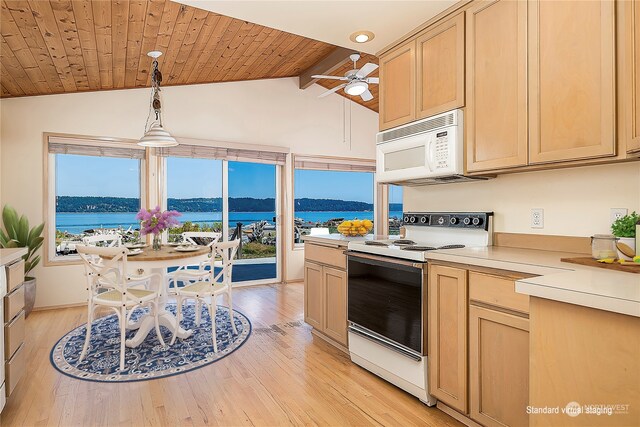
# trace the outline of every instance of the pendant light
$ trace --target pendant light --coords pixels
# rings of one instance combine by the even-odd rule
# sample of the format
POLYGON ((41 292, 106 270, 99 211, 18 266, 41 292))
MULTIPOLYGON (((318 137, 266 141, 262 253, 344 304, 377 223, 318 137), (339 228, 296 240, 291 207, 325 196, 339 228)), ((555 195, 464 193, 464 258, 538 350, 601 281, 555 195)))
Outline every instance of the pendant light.
POLYGON ((162 81, 162 75, 158 67, 158 62, 157 58, 163 54, 159 51, 150 51, 147 55, 153 59, 151 75, 152 89, 149 114, 145 126, 145 132, 143 137, 139 140, 138 145, 149 147, 154 147, 158 148, 175 146, 179 144, 169 132, 164 129, 162 119, 160 91, 160 85, 162 81))

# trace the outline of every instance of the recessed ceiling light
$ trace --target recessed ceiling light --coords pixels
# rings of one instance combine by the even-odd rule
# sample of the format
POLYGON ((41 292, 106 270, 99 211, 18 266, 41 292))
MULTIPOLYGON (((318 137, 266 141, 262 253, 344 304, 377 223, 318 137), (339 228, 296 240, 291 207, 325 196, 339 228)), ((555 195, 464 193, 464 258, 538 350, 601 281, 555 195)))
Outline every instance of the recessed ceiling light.
POLYGON ((373 39, 375 36, 371 31, 362 30, 354 32, 350 36, 350 40, 357 43, 364 43, 369 41, 373 39))

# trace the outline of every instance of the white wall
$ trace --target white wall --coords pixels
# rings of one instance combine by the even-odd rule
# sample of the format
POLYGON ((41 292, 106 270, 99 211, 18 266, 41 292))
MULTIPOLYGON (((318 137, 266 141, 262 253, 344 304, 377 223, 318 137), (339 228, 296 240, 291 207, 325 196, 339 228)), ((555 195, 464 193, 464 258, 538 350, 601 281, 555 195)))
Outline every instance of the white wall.
POLYGON ((590 236, 596 233, 610 233, 610 208, 626 208, 640 212, 640 161, 621 164, 605 165, 503 175, 487 182, 469 182, 417 188, 406 188, 404 194, 405 210, 426 211, 495 211, 494 230, 504 232, 574 236, 590 236), (530 227, 530 208, 544 208, 544 229, 534 229, 530 227))
MULTIPOLYGON (((165 120, 168 129, 177 136, 211 140, 290 147, 292 153, 370 158, 374 158, 378 115, 337 95, 317 99, 324 89, 315 85, 304 91, 298 89, 297 78, 171 87, 163 88, 165 120), (351 111, 351 143, 344 141, 344 106, 351 111)), ((148 110, 149 88, 8 99, 0 100, 1 122, 0 200, 2 204, 9 203, 35 223, 43 220, 43 132, 51 132, 138 139, 141 135, 148 110)), ((37 307, 78 303, 86 300, 81 266, 63 266, 45 267, 40 265, 35 272, 38 282, 37 307)), ((291 249, 291 222, 283 225, 287 242, 287 280, 302 278, 303 252, 291 249)), ((287 182, 287 202, 291 202, 291 183, 287 182)), ((284 178, 289 182, 291 175, 289 166, 284 178)))

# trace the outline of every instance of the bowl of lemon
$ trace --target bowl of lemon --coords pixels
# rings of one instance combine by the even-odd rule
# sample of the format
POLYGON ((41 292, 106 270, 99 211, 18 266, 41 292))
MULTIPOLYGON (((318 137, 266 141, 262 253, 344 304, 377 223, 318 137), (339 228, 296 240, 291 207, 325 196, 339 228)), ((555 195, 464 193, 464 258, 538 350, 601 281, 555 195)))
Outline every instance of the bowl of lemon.
POLYGON ((338 232, 345 236, 349 237, 364 236, 370 232, 373 228, 373 222, 365 219, 366 220, 351 220, 343 221, 337 228, 338 232))

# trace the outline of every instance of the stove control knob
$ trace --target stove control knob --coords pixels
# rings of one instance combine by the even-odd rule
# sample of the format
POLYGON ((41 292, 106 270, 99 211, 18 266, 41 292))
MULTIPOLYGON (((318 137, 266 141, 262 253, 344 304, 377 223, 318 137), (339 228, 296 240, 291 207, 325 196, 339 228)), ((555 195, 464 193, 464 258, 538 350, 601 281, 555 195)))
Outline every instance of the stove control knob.
POLYGON ((411 216, 409 219, 409 223, 413 224, 414 223, 416 222, 416 218, 415 216, 411 216))
POLYGON ((410 222, 410 218, 407 214, 407 216, 404 216, 403 222, 405 223, 409 223, 410 222))
POLYGON ((427 218, 428 217, 424 216, 420 218, 420 223, 425 224, 427 223, 427 218))
POLYGON ((450 222, 451 225, 454 225, 458 223, 459 222, 458 218, 454 217, 451 217, 449 222, 450 222))
POLYGON ((482 224, 482 220, 483 219, 475 217, 477 218, 473 218, 472 223, 474 226, 478 226, 482 224))
POLYGON ((445 218, 443 217, 439 217, 437 221, 439 225, 444 225, 445 222, 445 218))
POLYGON ((471 222, 471 218, 469 217, 465 217, 463 220, 464 225, 469 225, 471 222))

